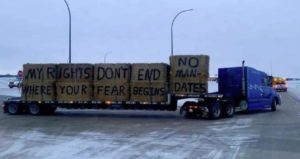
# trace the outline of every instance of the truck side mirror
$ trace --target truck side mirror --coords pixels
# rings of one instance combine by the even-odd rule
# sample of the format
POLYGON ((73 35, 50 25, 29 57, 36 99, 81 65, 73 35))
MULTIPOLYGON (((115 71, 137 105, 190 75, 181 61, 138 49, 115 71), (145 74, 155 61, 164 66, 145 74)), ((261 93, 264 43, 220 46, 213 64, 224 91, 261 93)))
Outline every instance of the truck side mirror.
POLYGON ((272 76, 268 76, 267 79, 267 86, 273 87, 272 86, 273 77, 272 76))

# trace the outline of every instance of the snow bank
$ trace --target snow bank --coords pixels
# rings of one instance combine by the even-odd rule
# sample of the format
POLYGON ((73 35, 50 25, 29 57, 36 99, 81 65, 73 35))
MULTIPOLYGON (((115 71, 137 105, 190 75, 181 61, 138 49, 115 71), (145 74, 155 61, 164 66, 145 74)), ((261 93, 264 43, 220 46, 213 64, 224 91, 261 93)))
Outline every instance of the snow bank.
POLYGON ((295 95, 300 97, 300 81, 289 81, 288 83, 287 81, 288 88, 288 92, 290 92, 295 95))

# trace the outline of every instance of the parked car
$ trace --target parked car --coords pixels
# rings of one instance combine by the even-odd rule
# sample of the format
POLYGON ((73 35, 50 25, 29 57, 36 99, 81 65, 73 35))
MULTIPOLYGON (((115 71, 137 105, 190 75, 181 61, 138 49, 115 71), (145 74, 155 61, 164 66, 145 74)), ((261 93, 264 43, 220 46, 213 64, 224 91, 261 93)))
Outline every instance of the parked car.
POLYGON ((16 87, 19 88, 21 87, 22 79, 23 78, 17 78, 11 81, 9 81, 8 86, 10 88, 16 87))

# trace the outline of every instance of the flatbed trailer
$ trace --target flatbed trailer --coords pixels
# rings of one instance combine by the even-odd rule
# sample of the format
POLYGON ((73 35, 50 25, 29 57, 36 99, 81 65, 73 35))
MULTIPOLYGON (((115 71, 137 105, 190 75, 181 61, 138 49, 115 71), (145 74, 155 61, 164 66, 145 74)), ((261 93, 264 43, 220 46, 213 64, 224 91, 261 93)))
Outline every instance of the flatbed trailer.
MULTIPOLYGON (((180 100, 185 99, 185 103, 180 108, 179 112, 187 118, 200 117, 208 117, 212 119, 216 119, 222 117, 232 117, 236 111, 249 111, 266 109, 270 109, 276 112, 277 106, 281 104, 281 98, 272 87, 272 80, 267 74, 250 67, 246 67, 243 62, 242 67, 220 68, 218 71, 218 92, 212 93, 204 92, 200 90, 205 90, 205 84, 198 82, 192 83, 194 87, 193 89, 201 92, 202 93, 196 93, 191 90, 192 94, 187 93, 181 94, 182 90, 177 91, 171 90, 167 91, 167 99, 162 102, 148 102, 128 101, 114 102, 110 100, 102 101, 92 99, 90 100, 77 101, 71 100, 67 101, 53 100, 24 100, 20 98, 12 98, 3 102, 2 106, 5 112, 14 115, 24 113, 29 113, 33 115, 48 114, 53 114, 58 107, 74 109, 131 109, 175 111, 178 109, 177 102, 180 100)), ((187 74, 185 70, 193 74, 198 70, 188 69, 200 66, 197 60, 194 56, 188 56, 184 62, 183 58, 178 60, 185 64, 183 68, 176 72, 177 80, 185 82, 184 78, 187 74)), ((164 75, 167 80, 169 75, 164 75)), ((151 69, 154 70, 154 76, 157 69, 151 69)), ((175 85, 174 89, 176 90, 176 83, 173 82, 175 85)), ((196 73, 194 77, 199 77, 196 73)), ((143 83, 143 85, 148 85, 148 83, 143 83)), ((146 71, 143 67, 141 70, 146 71)), ((141 77, 139 74, 137 77, 141 77)), ((76 99, 72 96, 73 99, 76 99)))
MULTIPOLYGON (((13 115, 28 113, 34 115, 53 114, 58 107, 62 108, 71 109, 115 109, 146 110, 169 111, 175 111, 179 110, 180 114, 187 118, 191 118, 204 117, 212 119, 217 119, 223 117, 233 117, 235 113, 239 111, 245 111, 258 110, 253 108, 249 109, 248 106, 248 102, 240 99, 232 98, 224 98, 224 94, 214 93, 209 93, 204 95, 198 96, 182 96, 178 97, 174 96, 170 97, 170 103, 157 103, 153 104, 137 103, 112 103, 108 102, 100 103, 96 101, 88 102, 67 103, 53 102, 46 103, 42 102, 24 102, 19 98, 11 98, 3 102, 2 106, 5 113, 13 115), (177 104, 178 100, 182 100, 182 99, 186 100, 182 106, 178 108, 177 104)), ((281 100, 279 96, 275 96, 271 101, 272 101, 270 105, 259 108, 260 109, 271 108, 272 111, 276 111, 276 106, 281 104, 281 100)))
POLYGON ((187 100, 179 109, 181 114, 188 118, 195 117, 206 117, 217 118, 221 117, 221 114, 212 114, 217 113, 215 109, 219 109, 220 113, 225 117, 232 117, 234 113, 234 105, 232 105, 230 101, 226 99, 222 99, 222 95, 213 93, 209 94, 198 96, 170 96, 169 102, 165 103, 154 103, 150 104, 144 103, 117 102, 119 103, 107 102, 100 102, 96 101, 86 102, 60 102, 56 101, 50 102, 41 102, 37 101, 31 102, 22 101, 20 97, 10 98, 3 102, 2 106, 5 113, 10 113, 8 114, 14 115, 28 113, 34 115, 53 114, 57 108, 76 109, 114 109, 147 110, 170 111, 177 111, 178 109, 177 104, 178 100, 186 99, 187 100), (215 108, 215 103, 220 103, 219 107, 215 108))

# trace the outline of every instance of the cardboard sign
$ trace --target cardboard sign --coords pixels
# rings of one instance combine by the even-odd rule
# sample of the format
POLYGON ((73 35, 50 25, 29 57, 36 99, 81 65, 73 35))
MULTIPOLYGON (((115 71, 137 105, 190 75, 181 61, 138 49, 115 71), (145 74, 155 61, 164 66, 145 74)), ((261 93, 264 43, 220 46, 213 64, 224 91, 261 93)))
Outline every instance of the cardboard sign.
POLYGON ((56 87, 57 101, 90 101, 92 98, 92 83, 88 82, 56 82, 56 87))
POLYGON ((91 64, 59 64, 57 70, 57 80, 61 82, 77 82, 75 81, 81 82, 85 82, 92 81, 93 77, 93 65, 91 64))
POLYGON ((94 83, 97 82, 112 82, 110 83, 120 82, 124 83, 129 82, 130 78, 130 72, 131 74, 130 65, 128 64, 95 64, 94 67, 94 83))
POLYGON ((168 70, 169 66, 167 64, 161 63, 153 63, 151 64, 132 64, 131 81, 132 83, 139 82, 167 82, 168 78, 168 70))
POLYGON ((131 87, 130 92, 131 96, 130 100, 136 102, 136 101, 141 102, 153 103, 154 102, 165 102, 167 101, 168 89, 168 83, 160 82, 144 83, 138 82, 134 82, 136 83, 131 83, 131 87))
POLYGON ((113 101, 117 102, 128 101, 129 99, 129 83, 95 83, 94 86, 94 99, 98 101, 113 101))
POLYGON ((57 69, 57 65, 55 64, 24 64, 23 67, 23 71, 24 77, 23 81, 26 83, 27 82, 36 82, 51 81, 55 81, 56 79, 57 69))
POLYGON ((207 93, 208 86, 209 68, 209 56, 205 55, 189 55, 185 56, 184 55, 180 56, 172 56, 170 57, 171 69, 171 89, 172 93, 176 94, 180 94, 191 95, 207 93))
POLYGON ((36 82, 32 82, 30 83, 26 83, 28 84, 23 83, 22 88, 22 95, 21 97, 23 101, 55 101, 55 87, 54 82, 47 82, 49 83, 43 82, 44 83, 36 82))

